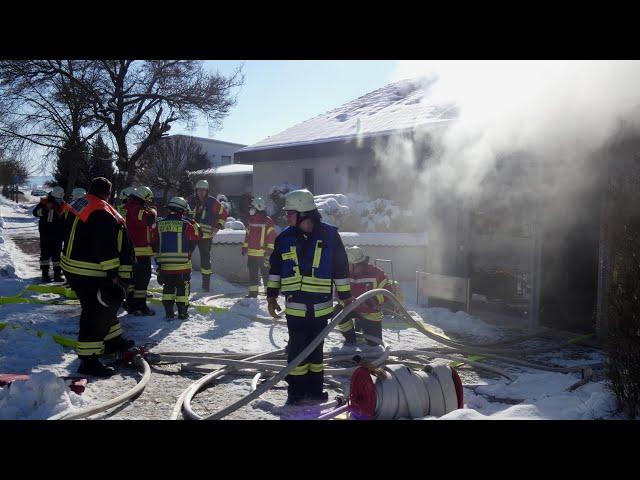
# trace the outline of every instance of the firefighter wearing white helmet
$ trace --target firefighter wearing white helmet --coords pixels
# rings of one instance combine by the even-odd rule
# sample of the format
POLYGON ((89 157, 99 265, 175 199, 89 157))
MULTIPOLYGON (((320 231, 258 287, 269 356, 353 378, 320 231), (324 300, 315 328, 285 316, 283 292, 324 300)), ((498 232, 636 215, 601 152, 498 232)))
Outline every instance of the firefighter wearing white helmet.
MULTIPOLYGON (((382 344, 382 323, 383 315, 380 307, 385 300, 385 296, 376 296, 358 307, 351 315, 343 320, 337 327, 343 334, 346 345, 356 346, 356 330, 361 331, 366 335, 367 344, 371 346, 382 344)), ((353 246, 346 249, 349 262, 352 294, 357 297, 373 289, 383 288, 392 291, 392 286, 384 271, 369 263, 369 258, 359 246, 353 246)))
POLYGON ((42 273, 42 282, 48 283, 52 281, 49 275, 50 263, 53 268, 54 276, 54 281, 59 282, 64 281, 60 264, 60 257, 62 250, 62 245, 64 238, 64 215, 67 205, 64 201, 64 188, 57 186, 45 197, 41 198, 39 202, 32 211, 33 215, 39 218, 40 250, 40 266, 42 273))
POLYGON ((188 312, 191 270, 191 254, 197 243, 198 239, 197 224, 184 216, 189 210, 188 202, 183 197, 174 197, 166 204, 170 214, 159 219, 152 229, 152 243, 159 267, 158 272, 158 280, 163 286, 162 301, 168 321, 176 317, 173 308, 175 301, 178 311, 178 318, 183 320, 188 318, 188 312))
POLYGON ((150 206, 154 194, 148 186, 138 186, 129 195, 126 206, 126 223, 128 232, 134 247, 137 264, 134 274, 134 290, 128 293, 126 304, 127 310, 137 316, 148 316, 155 315, 154 311, 147 306, 147 290, 151 277, 151 259, 153 252, 151 241, 151 229, 156 220, 157 214, 156 210, 150 206))
POLYGON ((212 273, 211 262, 211 249, 212 239, 219 229, 223 229, 229 212, 215 197, 210 194, 208 180, 201 179, 196 182, 195 189, 195 193, 187 199, 189 205, 194 214, 194 219, 200 227, 200 239, 198 242, 198 247, 201 265, 200 270, 202 277, 202 290, 206 292, 210 292, 210 277, 212 273))
MULTIPOLYGON (((337 228, 322 222, 311 192, 307 190, 295 190, 285 196, 285 209, 289 226, 277 236, 271 256, 267 295, 269 313, 276 318, 280 318, 277 312, 281 310, 276 299, 281 292, 286 296, 285 311, 289 333, 289 341, 287 350, 289 363, 299 355, 326 326, 334 311, 333 294, 334 285, 341 304, 345 305, 352 302, 347 255, 337 228)), ((321 342, 311 354, 286 377, 288 384, 288 403, 296 404, 305 399, 324 401, 328 396, 323 390, 323 343, 321 342)))
POLYGON ((257 298, 259 289, 260 277, 262 276, 264 287, 267 289, 269 269, 269 256, 273 250, 276 233, 273 220, 266 213, 266 205, 262 198, 257 197, 252 200, 249 211, 250 215, 248 225, 242 250, 242 256, 247 255, 250 281, 248 298, 257 298))

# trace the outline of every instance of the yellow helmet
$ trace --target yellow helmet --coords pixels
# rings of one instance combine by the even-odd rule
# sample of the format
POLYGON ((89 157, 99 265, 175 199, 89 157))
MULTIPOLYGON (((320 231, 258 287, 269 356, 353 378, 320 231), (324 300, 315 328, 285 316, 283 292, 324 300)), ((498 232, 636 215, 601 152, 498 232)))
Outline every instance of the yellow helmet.
POLYGON ((314 210, 317 208, 315 203, 313 194, 308 189, 302 189, 296 190, 290 192, 285 195, 285 204, 282 210, 291 210, 299 212, 306 212, 314 210))

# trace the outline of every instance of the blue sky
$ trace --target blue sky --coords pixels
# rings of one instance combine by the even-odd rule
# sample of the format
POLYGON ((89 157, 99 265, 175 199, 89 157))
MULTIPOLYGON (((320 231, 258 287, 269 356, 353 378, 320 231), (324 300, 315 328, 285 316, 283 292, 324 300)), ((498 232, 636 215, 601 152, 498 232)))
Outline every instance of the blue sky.
MULTIPOLYGON (((242 64, 246 82, 237 92, 237 104, 223 121, 221 130, 210 131, 204 118, 196 124, 196 129, 188 131, 183 125, 174 124, 169 134, 180 133, 211 138, 248 145, 280 132, 300 122, 329 110, 392 82, 397 69, 397 61, 325 60, 275 60, 217 61, 205 61, 206 68, 226 75, 242 64)), ((39 164, 40 160, 32 157, 32 164, 39 164)), ((37 157, 41 156, 40 150, 34 148, 37 157)), ((36 175, 48 173, 39 171, 36 175)))
MULTIPOLYGON (((304 61, 298 60, 284 61, 274 60, 244 61, 225 61, 206 61, 207 68, 227 74, 244 62, 245 83, 238 93, 238 102, 224 122, 221 129, 212 133, 214 138, 235 143, 252 144, 307 119, 331 109, 391 82, 396 68, 396 61, 304 61)), ((204 118, 193 131, 187 131, 181 126, 174 126, 170 133, 185 133, 205 137, 210 135, 204 118)))

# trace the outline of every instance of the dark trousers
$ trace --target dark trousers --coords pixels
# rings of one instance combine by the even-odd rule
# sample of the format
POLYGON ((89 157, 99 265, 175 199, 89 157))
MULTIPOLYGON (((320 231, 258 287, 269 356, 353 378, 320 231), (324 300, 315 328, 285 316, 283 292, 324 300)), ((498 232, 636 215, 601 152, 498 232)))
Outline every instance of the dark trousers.
POLYGON ((368 335, 381 340, 377 342, 367 339, 366 340, 367 344, 371 346, 382 344, 382 322, 378 321, 368 320, 358 315, 355 315, 342 321, 336 328, 340 330, 344 337, 346 342, 351 343, 356 343, 356 330, 368 335))
POLYGON ((260 277, 262 277, 264 287, 266 291, 269 272, 269 268, 264 266, 265 257, 260 257, 248 256, 249 282, 249 294, 257 296, 259 289, 260 277))
POLYGON ((179 304, 189 305, 190 281, 190 273, 184 274, 168 274, 164 272, 162 273, 163 285, 163 292, 162 299, 164 306, 173 306, 174 301, 179 304))
MULTIPOLYGON (((304 361, 284 378, 288 383, 288 394, 292 397, 301 397, 307 394, 320 395, 323 390, 324 373, 323 358, 323 342, 321 342, 304 361)), ((314 317, 313 305, 307 305, 306 317, 286 315, 289 336, 288 351, 288 363, 292 360, 311 343, 326 326, 332 315, 326 315, 318 318, 314 317)))
POLYGON ((40 267, 43 273, 48 275, 50 259, 55 273, 61 273, 60 263, 60 259, 62 248, 62 238, 57 236, 42 234, 41 232, 40 237, 40 267))
POLYGON ((110 280, 99 278, 80 276, 67 273, 67 277, 72 289, 77 295, 81 305, 81 310, 77 351, 80 358, 114 352, 114 345, 120 341, 121 329, 117 314, 117 309, 104 307, 97 301, 97 292, 102 284, 110 280))
POLYGON ((147 290, 151 277, 152 266, 150 256, 141 256, 136 258, 136 266, 134 270, 134 277, 133 282, 134 286, 134 290, 129 292, 127 298, 127 307, 130 311, 141 310, 147 306, 146 299, 147 290))
POLYGON ((201 265, 200 270, 203 277, 212 274, 211 263, 211 252, 212 238, 198 240, 197 244, 199 249, 200 259, 201 265))

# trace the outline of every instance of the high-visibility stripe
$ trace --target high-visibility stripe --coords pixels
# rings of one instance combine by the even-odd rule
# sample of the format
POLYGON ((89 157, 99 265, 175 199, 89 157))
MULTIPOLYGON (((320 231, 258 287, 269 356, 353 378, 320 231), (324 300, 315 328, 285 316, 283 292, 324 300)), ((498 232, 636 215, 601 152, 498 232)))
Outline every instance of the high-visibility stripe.
POLYGON ((322 240, 317 240, 314 252, 313 262, 312 264, 312 268, 318 268, 320 263, 322 252, 322 240))
MULTIPOLYGON (((294 316, 302 317, 306 316, 307 306, 306 304, 294 302, 287 302, 286 305, 285 313, 294 316)), ((314 314, 315 318, 327 315, 334 311, 333 301, 329 301, 327 302, 323 302, 313 305, 314 314)))
POLYGON ((144 210, 140 209, 138 213, 138 220, 141 221, 143 217, 144 213, 144 210))
POLYGON ((330 294, 331 292, 331 287, 317 286, 302 284, 301 288, 300 286, 300 291, 304 292, 313 293, 319 293, 330 294))
POLYGON ((280 283, 279 281, 275 281, 269 280, 267 283, 267 288, 274 288, 279 289, 280 287, 280 283))
POLYGON ((201 267, 200 272, 201 270, 201 274, 210 275, 213 273, 212 269, 205 268, 201 267))
POLYGON ((374 312, 372 313, 359 313, 363 318, 370 321, 374 321, 378 322, 383 320, 383 314, 380 312, 374 312))
POLYGON ((84 356, 99 355, 104 353, 104 341, 92 342, 82 342, 78 341, 76 345, 76 350, 79 356, 84 356))
POLYGON ((249 292, 258 292, 259 290, 259 285, 250 285, 249 288, 249 292))
POLYGON ((76 216, 73 223, 70 234, 69 241, 67 248, 66 256, 69 257, 71 253, 73 244, 74 243, 75 233, 78 221, 79 221, 79 217, 76 216))
POLYGON ((281 276, 279 275, 275 275, 271 274, 268 276, 268 280, 271 281, 275 281, 280 282, 281 276))
POLYGON ((260 257, 264 256, 264 250, 262 249, 248 249, 248 255, 251 256, 256 256, 260 257))
POLYGON ((350 292, 351 290, 351 289, 350 285, 339 285, 335 287, 338 292, 350 292))
POLYGON ((163 294, 162 297, 162 301, 174 301, 175 299, 175 294, 163 294))
POLYGON ((70 260, 63 256, 61 260, 61 264, 64 271, 76 274, 82 276, 88 276, 93 277, 104 278, 107 276, 106 272, 101 269, 98 264, 94 264, 87 262, 79 262, 70 260))
POLYGON ((189 262, 181 263, 161 263, 160 266, 161 270, 168 271, 174 271, 192 269, 192 264, 189 260, 189 262))
POLYGON ((104 337, 104 341, 112 340, 113 339, 121 335, 122 333, 120 322, 112 327, 108 334, 104 337))
POLYGON ((300 310, 286 306, 285 310, 285 314, 298 317, 305 317, 306 315, 306 309, 304 310, 300 310))
POLYGON ((303 283, 311 284, 316 285, 331 286, 332 281, 331 279, 327 279, 315 277, 303 276, 302 279, 303 283))
POLYGON ((274 244, 272 243, 270 243, 266 245, 267 249, 272 251, 274 248, 274 244))
POLYGON ((261 247, 264 245, 266 224, 262 224, 261 227, 261 232, 260 245, 261 247))
POLYGON ((248 248, 248 243, 246 242, 245 241, 242 245, 243 248, 248 248))
POLYGON ((324 364, 322 363, 317 364, 315 363, 310 363, 309 366, 309 371, 313 373, 319 373, 324 371, 324 364))
POLYGON ((153 255, 153 251, 151 246, 148 246, 144 247, 134 247, 134 251, 136 256, 151 256, 153 255))
POLYGON ((189 300, 188 296, 176 296, 175 299, 176 303, 188 303, 188 299, 189 300))
POLYGON ((377 279, 372 277, 366 277, 368 278, 363 278, 351 279, 351 283, 357 284, 366 283, 371 283, 375 285, 377 281, 377 279))
POLYGON ((166 259, 175 260, 175 259, 180 260, 184 260, 189 258, 189 254, 187 253, 171 252, 163 252, 158 254, 157 259, 160 260, 166 259))
POLYGON ((307 374, 309 371, 309 367, 310 367, 309 363, 305 363, 307 364, 300 365, 296 367, 289 372, 289 375, 295 376, 299 376, 307 374))
POLYGON ((354 323, 352 319, 350 319, 346 321, 346 322, 338 324, 336 327, 339 331, 344 332, 354 329, 354 323))

